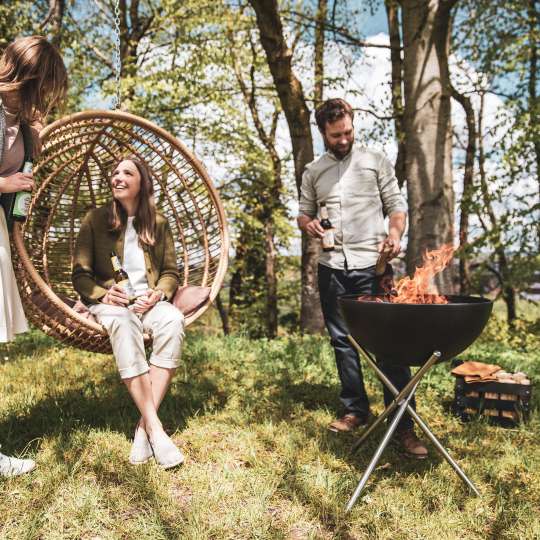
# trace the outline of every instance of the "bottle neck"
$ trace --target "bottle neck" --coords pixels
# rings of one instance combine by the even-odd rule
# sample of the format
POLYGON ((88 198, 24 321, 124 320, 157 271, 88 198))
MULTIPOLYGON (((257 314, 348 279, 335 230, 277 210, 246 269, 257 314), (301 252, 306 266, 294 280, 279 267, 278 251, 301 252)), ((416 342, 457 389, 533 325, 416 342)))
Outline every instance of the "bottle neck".
POLYGON ((320 209, 321 219, 326 220, 328 219, 328 211, 326 207, 321 205, 320 209))

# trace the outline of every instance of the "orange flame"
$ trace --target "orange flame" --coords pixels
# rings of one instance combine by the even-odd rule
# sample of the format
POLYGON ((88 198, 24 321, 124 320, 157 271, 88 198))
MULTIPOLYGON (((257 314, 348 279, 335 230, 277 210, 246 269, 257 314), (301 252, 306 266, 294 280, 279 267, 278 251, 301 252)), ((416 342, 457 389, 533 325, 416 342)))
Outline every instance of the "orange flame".
POLYGON ((395 303, 436 304, 445 304, 449 302, 445 296, 437 294, 432 284, 432 280, 434 276, 444 270, 452 258, 454 251, 454 247, 450 244, 442 246, 439 250, 426 251, 423 257, 423 264, 420 268, 416 268, 413 280, 407 276, 399 280, 395 288, 397 295, 390 296, 390 302, 395 303))

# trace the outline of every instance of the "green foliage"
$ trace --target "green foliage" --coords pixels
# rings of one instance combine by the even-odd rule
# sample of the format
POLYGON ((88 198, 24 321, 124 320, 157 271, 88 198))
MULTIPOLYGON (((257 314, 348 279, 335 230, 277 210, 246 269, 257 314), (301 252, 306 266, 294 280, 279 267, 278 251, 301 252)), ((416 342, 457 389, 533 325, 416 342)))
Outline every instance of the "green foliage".
POLYGON ((42 1, 36 2, 32 1, 18 0, 20 1, 0 4, 0 50, 3 50, 5 46, 16 38, 22 35, 29 35, 35 33, 39 33, 39 23, 46 13, 46 2, 42 1))
POLYGON ((495 311, 488 323, 480 339, 480 343, 495 343, 499 346, 517 351, 528 352, 534 352, 540 349, 540 308, 537 304, 522 301, 520 305, 520 310, 519 317, 512 325, 508 325, 505 317, 500 311, 500 304, 495 306, 495 311))
POLYGON ((466 254, 476 264, 477 282, 488 270, 496 279, 497 287, 523 291, 536 280, 540 270, 538 252, 540 233, 537 216, 540 209, 538 195, 540 187, 540 137, 538 117, 540 110, 540 80, 532 58, 536 55, 540 36, 540 16, 537 3, 523 0, 514 0, 510 2, 466 0, 458 3, 454 36, 457 57, 463 71, 469 73, 462 90, 473 99, 477 122, 484 125, 477 142, 482 144, 483 155, 478 155, 477 173, 468 210, 477 216, 476 226, 471 235, 472 240, 466 254), (499 98, 503 106, 498 111, 486 110, 493 94, 499 98), (488 114, 491 127, 486 130, 488 114), (507 260, 502 261, 501 252, 507 260))

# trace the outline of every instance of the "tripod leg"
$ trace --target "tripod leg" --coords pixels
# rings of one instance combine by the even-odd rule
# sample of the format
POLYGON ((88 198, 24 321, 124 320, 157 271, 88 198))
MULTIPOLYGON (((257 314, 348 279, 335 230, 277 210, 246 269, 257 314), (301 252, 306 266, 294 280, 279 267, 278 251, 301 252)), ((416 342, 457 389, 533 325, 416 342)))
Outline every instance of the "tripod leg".
POLYGON ((395 400, 391 405, 384 410, 376 419, 373 423, 366 427, 362 432, 360 436, 351 449, 351 453, 355 453, 358 449, 369 437, 386 418, 392 413, 395 408, 395 400))
MULTIPOLYGON (((393 402, 384 410, 382 414, 377 417, 376 421, 365 429, 358 440, 354 445, 351 451, 353 453, 357 450, 382 421, 391 414, 404 397, 408 395, 424 375, 440 357, 440 352, 435 351, 431 356, 418 370, 403 389, 397 393, 393 402)), ((365 353, 350 334, 348 337, 353 346, 360 352, 365 353)), ((377 374, 382 373, 377 365, 369 356, 367 361, 375 370, 377 374)), ((383 374, 384 379, 388 380, 383 374)))
POLYGON ((350 511, 360 495, 383 452, 388 444, 408 406, 416 390, 418 383, 416 384, 405 399, 399 403, 399 408, 379 445, 365 471, 356 489, 346 507, 346 512, 350 511))
MULTIPOLYGON (((423 432, 428 438, 457 474, 476 496, 480 495, 477 489, 464 472, 448 453, 448 452, 431 431, 429 427, 409 404, 407 411, 423 432)), ((369 353, 360 346, 352 339, 353 345, 360 354, 361 352, 367 361, 375 371, 378 376, 388 389, 392 392, 394 396, 398 396, 398 391, 392 383, 380 369, 369 353)), ((353 446, 353 452, 365 439, 363 432, 361 439, 353 446)))

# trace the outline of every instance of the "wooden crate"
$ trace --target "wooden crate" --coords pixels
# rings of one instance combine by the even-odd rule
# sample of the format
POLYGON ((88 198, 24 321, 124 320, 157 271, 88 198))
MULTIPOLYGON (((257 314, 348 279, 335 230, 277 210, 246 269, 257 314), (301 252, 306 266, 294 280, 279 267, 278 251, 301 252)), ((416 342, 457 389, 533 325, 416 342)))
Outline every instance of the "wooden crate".
POLYGON ((532 384, 526 385, 515 383, 487 382, 483 383, 466 383, 463 377, 456 377, 454 402, 452 407, 454 412, 464 420, 469 420, 480 415, 487 418, 490 422, 507 427, 513 427, 528 419, 530 412, 530 405, 532 390, 532 384))

